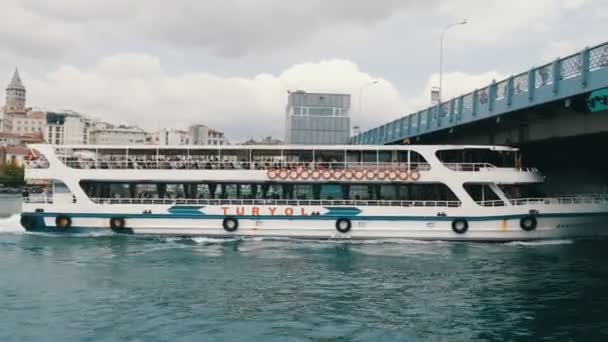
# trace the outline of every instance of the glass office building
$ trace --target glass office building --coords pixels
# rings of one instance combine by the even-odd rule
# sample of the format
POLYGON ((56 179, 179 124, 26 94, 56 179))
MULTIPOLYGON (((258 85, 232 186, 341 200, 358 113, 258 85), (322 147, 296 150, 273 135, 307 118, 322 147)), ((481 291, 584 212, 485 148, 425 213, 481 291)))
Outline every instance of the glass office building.
POLYGON ((348 94, 335 94, 309 93, 302 91, 297 91, 289 94, 286 110, 286 138, 285 140, 287 144, 307 144, 312 145, 327 144, 331 145, 336 144, 346 144, 349 140, 351 127, 350 124, 350 118, 351 96, 348 94))

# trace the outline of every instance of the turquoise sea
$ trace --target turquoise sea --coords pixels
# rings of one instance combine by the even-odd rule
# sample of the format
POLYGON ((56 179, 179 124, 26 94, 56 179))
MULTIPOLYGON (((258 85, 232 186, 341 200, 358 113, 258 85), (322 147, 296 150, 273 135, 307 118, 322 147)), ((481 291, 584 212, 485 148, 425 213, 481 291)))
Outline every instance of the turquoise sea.
POLYGON ((1 197, 0 213, 9 216, 0 220, 0 341, 541 341, 608 341, 608 240, 567 240, 529 243, 517 242, 498 244, 398 241, 346 243, 342 242, 250 239, 237 240, 99 235, 95 236, 57 236, 25 233, 18 225, 18 204, 13 197, 1 197))

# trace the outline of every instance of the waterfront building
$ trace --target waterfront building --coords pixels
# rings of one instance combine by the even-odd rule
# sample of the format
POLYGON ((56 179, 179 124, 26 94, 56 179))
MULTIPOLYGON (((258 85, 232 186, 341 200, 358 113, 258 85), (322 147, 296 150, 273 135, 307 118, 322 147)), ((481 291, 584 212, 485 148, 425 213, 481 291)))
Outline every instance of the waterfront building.
POLYGON ((12 114, 10 117, 11 122, 10 126, 12 127, 11 132, 20 135, 37 133, 40 134, 44 131, 44 128, 47 122, 46 119, 46 112, 39 110, 30 109, 24 114, 12 114))
POLYGON ((227 139, 224 133, 216 129, 211 128, 205 125, 197 124, 189 127, 188 132, 191 145, 227 145, 228 143, 227 139))
POLYGON ((18 166, 22 166, 27 159, 30 152, 28 148, 24 146, 7 146, 0 148, 0 164, 4 165, 8 164, 12 164, 18 166))
POLYGON ((47 112, 46 120, 47 124, 44 130, 44 135, 46 142, 53 145, 76 144, 84 144, 84 127, 85 125, 82 116, 74 112, 47 112))
POLYGON ((351 96, 347 94, 308 93, 300 90, 298 91, 289 93, 286 109, 286 144, 298 144, 319 145, 344 144, 348 142, 350 134, 350 118, 351 96))
POLYGON ((283 145, 284 143, 282 140, 274 138, 271 136, 267 136, 267 137, 257 140, 251 138, 248 140, 242 143, 241 145, 283 145))
POLYGON ((20 135, 18 134, 6 132, 0 132, 0 146, 8 146, 21 145, 22 143, 22 139, 20 135))
POLYGON ((144 144, 146 141, 146 132, 139 127, 122 125, 114 127, 108 124, 104 124, 91 128, 89 132, 90 139, 89 137, 90 144, 107 145, 123 145, 144 144))
POLYGON ((176 146, 177 145, 186 145, 190 144, 190 136, 188 131, 176 129, 161 129, 161 130, 148 134, 146 138, 146 143, 154 145, 161 145, 165 146, 170 145, 176 146))

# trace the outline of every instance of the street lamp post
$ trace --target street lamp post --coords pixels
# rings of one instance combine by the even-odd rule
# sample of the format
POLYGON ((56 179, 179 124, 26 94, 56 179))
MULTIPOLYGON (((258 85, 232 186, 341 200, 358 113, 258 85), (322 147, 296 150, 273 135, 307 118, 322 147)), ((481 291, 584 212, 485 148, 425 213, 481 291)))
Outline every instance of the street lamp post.
POLYGON ((373 80, 375 81, 372 81, 362 85, 360 88, 359 95, 359 116, 362 116, 363 112, 363 107, 362 103, 363 95, 363 90, 368 87, 372 86, 378 83, 380 81, 376 80, 373 80))
POLYGON ((443 46, 445 33, 451 28, 456 26, 463 25, 467 24, 467 18, 462 21, 457 23, 453 23, 448 25, 444 27, 441 33, 440 40, 440 50, 439 73, 439 103, 443 102, 442 101, 442 93, 443 87, 442 89, 443 67, 443 46))

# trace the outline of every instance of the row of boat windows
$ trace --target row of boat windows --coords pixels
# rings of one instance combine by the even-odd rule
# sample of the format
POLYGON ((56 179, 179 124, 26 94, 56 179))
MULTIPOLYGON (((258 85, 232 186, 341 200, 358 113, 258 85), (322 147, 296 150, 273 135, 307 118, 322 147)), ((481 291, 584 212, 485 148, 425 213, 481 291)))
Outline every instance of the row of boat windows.
POLYGON ((445 184, 437 183, 397 184, 392 183, 380 184, 340 184, 325 183, 321 184, 265 183, 156 183, 125 183, 81 181, 80 185, 89 198, 160 198, 209 199, 283 199, 306 200, 377 200, 430 201, 458 201, 457 197, 445 184))
POLYGON ((498 151, 487 149, 464 149, 460 150, 446 150, 438 151, 436 154, 439 160, 443 163, 469 163, 473 164, 482 163, 486 163, 491 164, 497 167, 515 167, 517 166, 522 167, 517 163, 521 163, 521 156, 518 152, 512 151, 498 151))

